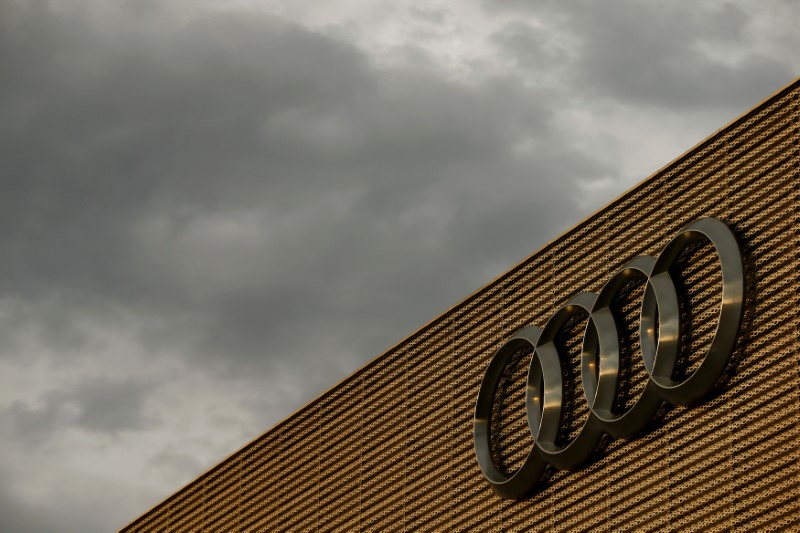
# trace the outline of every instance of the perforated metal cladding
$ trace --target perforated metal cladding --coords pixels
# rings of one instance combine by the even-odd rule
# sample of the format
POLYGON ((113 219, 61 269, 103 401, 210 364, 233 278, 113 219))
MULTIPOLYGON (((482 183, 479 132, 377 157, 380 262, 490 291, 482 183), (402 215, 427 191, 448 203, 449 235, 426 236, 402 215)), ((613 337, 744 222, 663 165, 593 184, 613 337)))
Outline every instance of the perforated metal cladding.
MULTIPOLYGON (((798 113, 798 82, 693 150, 364 368, 339 386, 270 431, 124 529, 128 531, 417 530, 619 530, 800 528, 800 341, 800 266, 800 197, 798 113), (743 246, 747 270, 747 306, 736 368, 715 398, 694 407, 670 409, 647 435, 631 440, 612 439, 596 462, 581 470, 554 473, 545 491, 523 502, 503 501, 493 494, 480 473, 473 453, 472 418, 477 389, 493 351, 514 331, 529 324, 542 325, 559 306, 583 290, 597 291, 617 269, 640 254, 656 255, 680 228, 701 216, 713 216, 730 224, 743 246)), ((693 352, 702 354, 714 332, 710 321, 719 305, 719 268, 712 250, 699 249, 680 271, 690 328, 683 333, 693 352)), ((502 438, 511 464, 524 452, 524 412, 500 416, 512 425, 502 438)), ((620 306, 632 329, 637 327, 635 297, 620 306)), ((639 358, 634 340, 630 349, 634 363, 639 358)), ((687 373, 697 360, 687 360, 687 373)))
POLYGON ((681 359, 675 373, 674 379, 683 379, 692 373, 700 364, 714 335, 716 327, 716 317, 720 314, 722 299, 722 283, 721 268, 712 245, 706 241, 704 245, 689 247, 682 253, 671 272, 680 298, 681 308, 681 359))
POLYGON ((610 308, 617 324, 620 343, 620 368, 614 412, 619 414, 629 409, 635 402, 644 389, 649 377, 643 362, 639 332, 641 315, 640 315, 646 279, 643 275, 627 283, 620 292, 612 301, 610 308))
POLYGON ((579 434, 589 415, 589 410, 581 383, 580 372, 581 368, 582 342, 588 319, 588 314, 581 314, 569 320, 556 337, 555 343, 562 356, 562 378, 564 382, 564 396, 562 400, 562 421, 560 435, 557 441, 562 446, 566 445, 579 434))
POLYGON ((493 417, 491 422, 492 426, 492 449, 495 462, 506 475, 510 475, 522 465, 534 441, 528 426, 525 410, 525 402, 527 379, 527 373, 532 354, 532 349, 520 349, 513 357, 504 374, 495 397, 493 417))

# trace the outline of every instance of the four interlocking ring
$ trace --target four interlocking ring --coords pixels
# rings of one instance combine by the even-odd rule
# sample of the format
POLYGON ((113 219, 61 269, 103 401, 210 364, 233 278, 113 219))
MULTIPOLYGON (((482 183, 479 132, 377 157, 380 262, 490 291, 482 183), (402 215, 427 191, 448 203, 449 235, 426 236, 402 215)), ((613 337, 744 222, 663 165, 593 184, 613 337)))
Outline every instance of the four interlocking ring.
POLYGON ((495 353, 486 370, 477 398, 474 423, 475 450, 480 468, 496 493, 504 498, 522 499, 540 488, 550 466, 560 469, 574 468, 588 462, 605 433, 617 437, 627 437, 643 431, 665 401, 675 405, 690 405, 703 398, 723 374, 734 351, 743 316, 744 298, 744 265, 737 240, 727 225, 713 218, 702 218, 685 227, 665 247, 658 257, 639 256, 613 275, 598 294, 588 292, 579 294, 553 314, 543 328, 532 326, 521 329, 495 353), (674 380, 680 353, 680 302, 670 269, 688 246, 706 239, 715 247, 722 273, 722 301, 716 329, 707 352, 690 376, 674 380), (491 440, 491 419, 495 394, 505 369, 519 350, 533 348, 527 379, 526 414, 534 444, 521 467, 508 477, 500 471, 493 460, 491 440), (632 279, 646 278, 640 320, 641 354, 649 379, 642 392, 632 405, 620 412, 615 403, 620 383, 620 333, 610 307, 613 300, 632 279), (560 436, 565 414, 562 401, 565 391, 562 370, 562 354, 556 344, 556 338, 575 317, 587 315, 588 319, 583 340, 580 375, 589 414, 577 436, 565 443, 560 436))

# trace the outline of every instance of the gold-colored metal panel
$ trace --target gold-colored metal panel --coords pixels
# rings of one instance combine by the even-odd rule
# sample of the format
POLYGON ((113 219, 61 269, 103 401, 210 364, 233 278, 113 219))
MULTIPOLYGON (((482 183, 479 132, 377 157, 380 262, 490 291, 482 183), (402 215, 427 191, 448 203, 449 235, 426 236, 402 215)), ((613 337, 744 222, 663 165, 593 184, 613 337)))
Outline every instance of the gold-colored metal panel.
MULTIPOLYGON (((578 530, 732 530, 787 529, 800 526, 800 153, 800 80, 733 123, 455 307, 128 526, 122 531, 439 530, 573 531, 578 530), (746 272, 745 320, 737 352, 738 365, 723 388, 711 399, 697 406, 669 408, 647 434, 633 439, 611 439, 593 464, 579 470, 555 472, 543 491, 522 502, 499 499, 488 487, 473 456, 472 423, 475 401, 484 371, 495 350, 519 327, 541 324, 579 291, 597 291, 620 267, 641 254, 656 255, 681 227, 705 215, 725 221, 735 232, 744 252, 746 272)), ((720 269, 710 245, 689 252, 677 274, 692 334, 683 340, 701 355, 714 335, 712 320, 720 307, 720 269)), ((498 460, 510 469, 519 465, 531 443, 521 399, 526 363, 515 370, 499 398, 493 422, 502 451, 498 460)), ((633 291, 618 307, 631 339, 628 349, 634 383, 643 376, 636 337, 640 296, 633 291)), ((580 346, 574 335, 563 340, 575 358, 580 346)), ((574 385, 577 398, 581 395, 579 379, 574 385)))

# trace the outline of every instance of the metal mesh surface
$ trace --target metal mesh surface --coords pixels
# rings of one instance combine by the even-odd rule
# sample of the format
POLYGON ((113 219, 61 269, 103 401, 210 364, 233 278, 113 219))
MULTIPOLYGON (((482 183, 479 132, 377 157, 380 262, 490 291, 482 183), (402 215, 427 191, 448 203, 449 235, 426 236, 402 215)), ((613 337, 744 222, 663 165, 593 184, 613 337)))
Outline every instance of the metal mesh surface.
MULTIPOLYGON (((128 526, 122 531, 437 530, 748 530, 800 528, 800 340, 800 205, 799 103, 800 81, 790 86, 369 364, 343 383, 250 444, 128 526), (555 472, 544 491, 522 502, 501 500, 488 488, 473 453, 472 420, 479 383, 494 351, 516 330, 531 323, 541 326, 563 303, 584 290, 598 291, 614 272, 639 254, 656 255, 680 228, 704 215, 728 222, 742 244, 747 272, 745 317, 735 370, 713 398, 697 406, 668 409, 650 431, 640 438, 611 440, 595 462, 575 472, 555 472)), ((720 271, 712 248, 690 250, 678 272, 688 328, 684 340, 701 356, 709 344, 720 303, 720 271)), ((524 386, 524 371, 511 372, 513 378, 493 419, 504 451, 501 460, 509 470, 519 464, 531 443, 518 386, 524 386)), ((634 391, 643 378, 636 335, 641 288, 634 287, 615 306, 631 337, 626 350, 634 364, 628 381, 634 391)), ((698 361, 687 356, 683 372, 690 373, 698 361)), ((564 342, 571 352, 581 349, 568 334, 564 342)))

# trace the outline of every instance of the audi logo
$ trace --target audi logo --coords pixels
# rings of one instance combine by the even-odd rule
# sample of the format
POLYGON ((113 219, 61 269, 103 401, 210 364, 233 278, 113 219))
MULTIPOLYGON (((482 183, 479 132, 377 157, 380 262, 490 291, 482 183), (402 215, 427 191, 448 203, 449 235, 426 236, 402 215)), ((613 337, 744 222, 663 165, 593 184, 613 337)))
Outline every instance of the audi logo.
POLYGON ((553 314, 542 328, 531 326, 519 330, 495 352, 486 370, 477 398, 474 422, 474 444, 479 466, 494 491, 503 498, 522 499, 539 490, 551 469, 572 469, 587 463, 600 445, 604 433, 616 437, 629 437, 643 432, 664 402, 675 405, 691 405, 702 399, 717 382, 727 367, 735 346, 743 316, 744 294, 744 270, 741 252, 735 236, 726 224, 713 218, 702 218, 683 228, 665 247, 657 257, 639 256, 612 276, 597 294, 587 292, 579 294, 553 314), (680 336, 681 320, 679 296, 670 270, 684 250, 691 245, 708 239, 716 250, 722 274, 722 301, 715 332, 707 351, 694 371, 689 376, 674 380, 681 350, 680 336), (496 391, 507 366, 522 349, 533 350, 528 370, 525 402, 527 421, 534 442, 521 467, 508 476, 495 465, 492 452, 491 418, 496 391), (642 300, 639 332, 642 357, 649 381, 631 406, 620 411, 616 401, 621 385, 620 330, 611 308, 612 301, 631 280, 646 279, 642 300), (576 317, 588 315, 581 353, 580 379, 589 414, 576 436, 565 442, 562 427, 567 415, 564 408, 565 382, 562 372, 562 361, 567 357, 557 345, 556 338, 576 317))

